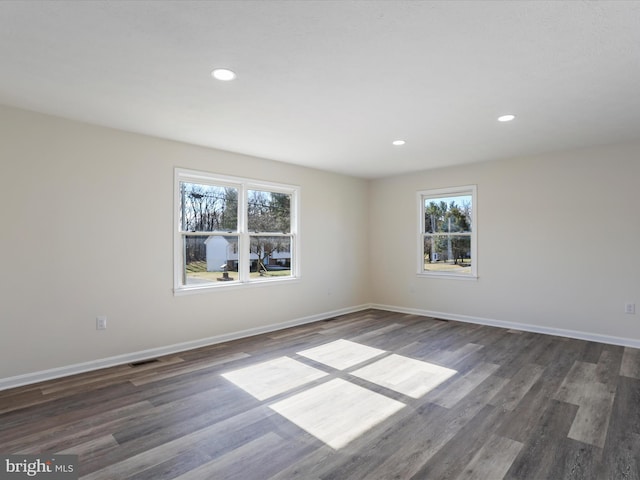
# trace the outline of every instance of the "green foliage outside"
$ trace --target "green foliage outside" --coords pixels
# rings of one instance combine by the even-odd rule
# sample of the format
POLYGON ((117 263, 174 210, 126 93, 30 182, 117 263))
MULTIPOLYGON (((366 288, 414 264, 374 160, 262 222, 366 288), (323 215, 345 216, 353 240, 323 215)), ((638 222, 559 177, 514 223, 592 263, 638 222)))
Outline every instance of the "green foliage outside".
POLYGON ((462 196, 447 199, 449 203, 443 200, 425 200, 425 224, 424 247, 425 270, 432 271, 453 271, 460 273, 470 272, 472 259, 470 258, 471 246, 471 196, 462 196))

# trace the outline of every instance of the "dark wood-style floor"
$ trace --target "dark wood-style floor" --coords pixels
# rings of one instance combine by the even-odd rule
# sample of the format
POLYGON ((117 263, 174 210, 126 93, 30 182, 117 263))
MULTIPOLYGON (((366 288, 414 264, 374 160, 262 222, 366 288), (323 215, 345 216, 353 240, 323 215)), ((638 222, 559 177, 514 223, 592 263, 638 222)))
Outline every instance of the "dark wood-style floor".
POLYGON ((402 314, 369 310, 326 321, 159 358, 158 362, 133 367, 127 365, 0 392, 0 453, 77 453, 81 479, 243 479, 338 479, 640 479, 640 352, 635 349, 402 314))

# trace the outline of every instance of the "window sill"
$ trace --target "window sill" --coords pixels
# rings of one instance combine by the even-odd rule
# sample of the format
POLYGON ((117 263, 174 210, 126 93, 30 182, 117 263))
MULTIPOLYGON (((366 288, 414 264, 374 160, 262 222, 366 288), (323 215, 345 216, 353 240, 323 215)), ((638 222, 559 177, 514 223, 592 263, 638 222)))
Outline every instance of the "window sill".
POLYGON ((425 272, 416 273, 418 277, 427 278, 438 278, 455 280, 472 281, 477 281, 479 277, 476 275, 464 275, 447 273, 425 272))
POLYGON ((173 292, 175 296, 182 296, 209 293, 219 291, 225 291, 248 288, 269 286, 270 285, 280 285, 300 282, 300 277, 289 277, 287 278, 256 280, 248 282, 220 282, 220 284, 202 285, 182 287, 174 287, 173 292))

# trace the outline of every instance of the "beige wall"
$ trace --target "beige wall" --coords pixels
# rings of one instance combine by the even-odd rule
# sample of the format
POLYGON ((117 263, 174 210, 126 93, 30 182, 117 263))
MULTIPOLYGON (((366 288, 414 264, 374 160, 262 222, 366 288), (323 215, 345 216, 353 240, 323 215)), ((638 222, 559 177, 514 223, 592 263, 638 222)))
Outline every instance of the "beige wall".
POLYGON ((83 124, 0 106, 0 216, 2 220, 0 258, 0 379, 281 323, 355 307, 369 302, 368 271, 368 181, 330 173, 83 124), (173 174, 176 166, 224 174, 301 185, 302 278, 299 282, 180 296, 172 295, 173 264, 173 174), (98 332, 95 328, 96 315, 108 316, 108 330, 98 332))
POLYGON ((371 186, 371 235, 372 297, 377 304, 429 312, 441 312, 452 317, 526 324, 543 329, 553 328, 640 341, 640 315, 624 314, 624 302, 640 303, 640 214, 639 210, 640 144, 584 150, 525 159, 492 162, 430 171, 374 181, 371 186), (417 190, 477 184, 478 252, 478 280, 468 281, 417 277, 417 190))
POLYGON ((640 341, 640 222, 636 181, 640 176, 640 144, 606 147, 531 158, 468 165, 370 181, 83 124, 0 106, 0 380, 73 365, 305 319, 372 304, 421 313, 438 312, 448 317, 487 322, 494 321, 640 341), (299 282, 180 296, 172 295, 172 223, 173 173, 176 166, 301 185, 302 278, 299 282), (478 280, 468 281, 417 277, 417 190, 470 184, 478 184, 478 280), (108 330, 95 331, 95 316, 108 315, 108 330), (623 314, 624 302, 638 302, 638 315, 623 314))

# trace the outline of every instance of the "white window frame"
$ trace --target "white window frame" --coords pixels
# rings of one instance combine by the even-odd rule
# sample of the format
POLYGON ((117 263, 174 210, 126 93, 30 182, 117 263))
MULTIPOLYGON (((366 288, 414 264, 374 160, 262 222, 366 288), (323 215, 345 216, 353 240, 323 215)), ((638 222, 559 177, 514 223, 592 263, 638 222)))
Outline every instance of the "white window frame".
POLYGON ((477 268, 478 261, 477 250, 477 185, 468 185, 464 186, 452 187, 417 191, 418 215, 419 215, 418 230, 418 255, 417 274, 420 276, 436 278, 473 279, 478 279, 477 268), (472 199, 471 220, 471 231, 470 235, 471 243, 471 273, 460 273, 429 271, 424 269, 424 242, 426 234, 425 231, 425 200, 458 196, 462 195, 471 195, 472 199))
MULTIPOLYGON (((300 276, 300 250, 299 217, 300 187, 298 186, 224 175, 175 167, 174 177, 174 295, 203 292, 225 289, 230 289, 252 285, 269 285, 298 280, 300 276), (238 191, 238 220, 237 231, 226 235, 238 236, 238 280, 231 282, 220 282, 207 284, 187 285, 183 283, 184 265, 183 237, 185 233, 181 229, 180 213, 181 205, 180 182, 196 183, 206 185, 235 187, 238 191), (260 233, 250 232, 248 228, 248 190, 261 190, 277 193, 285 193, 291 195, 291 231, 287 233, 272 232, 260 233), (285 236, 291 238, 291 275, 286 277, 258 278, 250 278, 250 255, 249 248, 251 236, 285 236)), ((223 232, 212 232, 211 235, 223 235, 223 232)))

